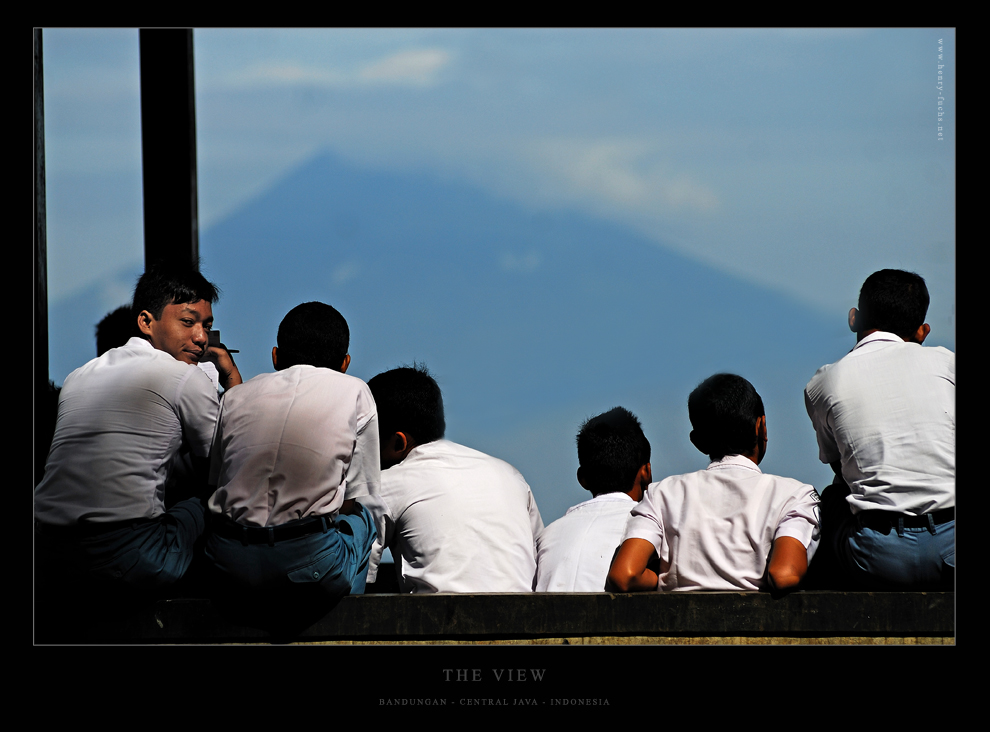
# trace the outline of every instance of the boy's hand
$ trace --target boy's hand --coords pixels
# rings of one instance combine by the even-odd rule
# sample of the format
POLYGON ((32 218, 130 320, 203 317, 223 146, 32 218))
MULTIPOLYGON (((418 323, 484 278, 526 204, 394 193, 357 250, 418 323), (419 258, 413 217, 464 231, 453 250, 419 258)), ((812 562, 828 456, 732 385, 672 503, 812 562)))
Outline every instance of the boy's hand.
POLYGON ((226 390, 242 383, 242 379, 238 369, 230 353, 222 343, 218 346, 209 346, 202 360, 210 361, 216 365, 219 375, 220 385, 226 390))

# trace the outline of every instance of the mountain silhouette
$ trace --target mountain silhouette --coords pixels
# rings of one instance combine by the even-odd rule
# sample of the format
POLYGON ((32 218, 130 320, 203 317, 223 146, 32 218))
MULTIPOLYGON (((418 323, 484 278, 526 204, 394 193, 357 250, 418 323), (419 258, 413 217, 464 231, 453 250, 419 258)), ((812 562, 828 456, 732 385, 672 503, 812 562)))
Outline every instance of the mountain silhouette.
MULTIPOLYGON (((800 391, 818 366, 836 359, 852 346, 851 334, 841 328, 842 314, 831 320, 788 298, 668 250, 626 228, 579 211, 534 211, 471 186, 427 173, 386 171, 357 167, 327 152, 308 160, 253 201, 202 234, 203 271, 222 286, 225 294, 215 310, 227 346, 242 350, 237 360, 245 377, 268 371, 279 319, 295 304, 314 299, 333 304, 347 318, 351 331, 352 374, 367 379, 382 370, 415 361, 426 363, 444 389, 449 437, 506 445, 518 443, 513 434, 541 423, 541 415, 580 415, 541 438, 564 446, 551 452, 569 456, 580 420, 620 403, 662 427, 660 438, 646 430, 654 445, 654 476, 704 467, 705 459, 687 441, 686 395, 706 376, 728 370, 749 378, 765 398, 770 426, 771 454, 778 453, 777 465, 823 475, 800 391)), ((564 486, 579 501, 582 495, 573 478, 576 454, 559 470, 547 465, 537 444, 530 469, 564 486)), ((550 486, 533 487, 542 508, 550 486)), ((511 455, 499 454, 530 475, 511 455)))
MULTIPOLYGON (((804 410, 802 388, 817 368, 842 356, 852 345, 852 335, 843 328, 844 312, 827 318, 792 299, 727 273, 676 253, 620 225, 577 210, 536 211, 464 183, 417 171, 392 172, 356 166, 326 152, 309 160, 201 236, 203 272, 224 290, 214 311, 226 345, 241 351, 236 357, 244 378, 271 370, 270 354, 282 316, 301 301, 320 300, 339 308, 351 328, 351 373, 366 380, 382 370, 417 361, 429 366, 444 391, 449 437, 511 461, 529 479, 547 523, 589 495, 576 485, 574 436, 583 419, 620 404, 638 414, 653 445, 654 477, 703 468, 706 460, 688 441, 687 395, 702 379, 721 370, 750 378, 765 400, 771 439, 764 469, 822 486, 830 472, 818 462, 813 431, 804 410)), ((95 287, 52 305, 51 322, 60 322, 86 358, 94 356, 92 311, 104 315, 95 287)), ((67 372, 80 364, 53 364, 52 373, 67 372)), ((139 272, 124 268, 117 279, 133 281, 139 272)))

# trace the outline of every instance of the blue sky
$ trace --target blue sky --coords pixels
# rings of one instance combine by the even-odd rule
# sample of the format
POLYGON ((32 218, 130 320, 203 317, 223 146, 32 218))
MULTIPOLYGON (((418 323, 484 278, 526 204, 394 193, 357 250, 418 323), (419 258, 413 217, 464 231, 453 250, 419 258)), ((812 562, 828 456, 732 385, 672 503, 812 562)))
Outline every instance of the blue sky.
MULTIPOLYGON (((789 301, 837 325, 820 336, 838 356, 853 343, 841 326, 864 278, 875 269, 897 266, 924 275, 932 294, 930 343, 955 348, 955 31, 946 29, 556 30, 195 30, 199 203, 204 269, 237 301, 237 283, 225 281, 220 251, 210 252, 211 233, 237 217, 307 163, 326 153, 356 169, 390 175, 418 175, 475 190, 531 216, 575 214, 615 226, 657 247, 789 301)), ((127 299, 142 264, 140 113, 137 30, 44 30, 49 288, 51 303, 87 302, 81 317, 91 324, 127 299)), ((51 323, 52 377, 58 382, 93 355, 91 341, 51 323)), ((522 275, 539 271, 550 262, 536 244, 475 253, 522 275)), ((566 409, 519 415, 533 433, 572 432, 584 414, 578 400, 566 409)), ((375 277, 355 259, 344 259, 326 272, 326 290, 375 277)), ((510 462, 525 463, 522 427, 490 439, 510 462)), ((772 331, 780 319, 774 312, 752 312, 752 327, 772 331)), ((803 479, 820 486, 822 475, 812 453, 803 479)), ((268 368, 245 354, 246 377, 268 368)), ((230 341, 221 300, 216 321, 230 341)))

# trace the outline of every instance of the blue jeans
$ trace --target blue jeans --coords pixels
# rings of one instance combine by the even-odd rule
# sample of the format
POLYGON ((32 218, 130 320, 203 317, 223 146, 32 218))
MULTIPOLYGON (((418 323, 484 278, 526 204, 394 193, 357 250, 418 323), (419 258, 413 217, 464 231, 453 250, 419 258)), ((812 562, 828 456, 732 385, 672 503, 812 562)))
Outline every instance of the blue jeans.
POLYGON ((238 540, 212 533, 207 538, 205 554, 221 577, 234 587, 254 593, 307 596, 315 600, 333 602, 348 594, 360 594, 364 592, 370 552, 377 533, 371 514, 365 507, 355 504, 359 511, 352 515, 339 515, 333 528, 324 533, 319 532, 269 545, 265 544, 244 544, 238 540))
POLYGON ((822 542, 809 570, 809 576, 815 574, 807 589, 917 590, 953 590, 955 562, 954 543, 954 519, 935 525, 932 517, 913 518, 908 522, 920 522, 922 526, 899 526, 898 514, 871 511, 852 514, 847 499, 851 492, 840 476, 836 476, 834 482, 823 491, 821 504, 822 542))
POLYGON ((41 527, 38 532, 48 567, 55 567, 63 561, 89 579, 106 581, 112 584, 140 589, 151 589, 173 584, 185 574, 193 559, 194 545, 205 530, 207 509, 201 498, 191 498, 178 503, 161 516, 151 520, 128 522, 119 528, 96 533, 91 526, 84 535, 77 526, 63 529, 41 527))
POLYGON ((952 589, 955 564, 954 520, 930 527, 898 527, 895 518, 888 527, 883 522, 873 525, 861 513, 848 518, 839 529, 835 547, 840 563, 855 581, 879 589, 952 589))

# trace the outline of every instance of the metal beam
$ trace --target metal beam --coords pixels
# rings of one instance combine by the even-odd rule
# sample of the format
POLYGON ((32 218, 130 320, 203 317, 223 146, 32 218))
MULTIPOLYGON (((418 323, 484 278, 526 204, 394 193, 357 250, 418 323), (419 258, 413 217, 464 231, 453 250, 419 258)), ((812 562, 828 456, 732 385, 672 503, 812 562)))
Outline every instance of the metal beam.
POLYGON ((158 261, 198 268, 199 255, 193 45, 192 29, 141 29, 140 34, 140 55, 145 261, 146 267, 158 261))
POLYGON ((54 425, 54 410, 49 393, 49 366, 47 278, 46 197, 45 172, 44 104, 42 30, 36 27, 34 34, 34 219, 33 251, 34 334, 34 468, 35 482, 41 479, 54 425))

